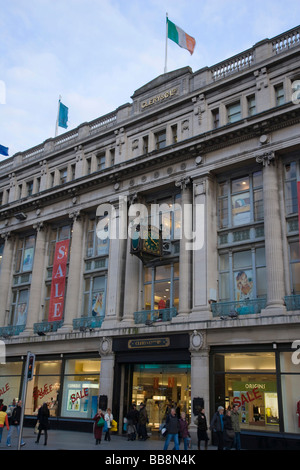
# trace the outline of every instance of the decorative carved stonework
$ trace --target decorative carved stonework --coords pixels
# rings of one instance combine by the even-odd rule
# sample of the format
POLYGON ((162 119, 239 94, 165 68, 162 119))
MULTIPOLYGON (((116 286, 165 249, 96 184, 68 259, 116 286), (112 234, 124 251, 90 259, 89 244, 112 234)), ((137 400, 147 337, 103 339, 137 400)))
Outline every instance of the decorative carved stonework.
POLYGON ((204 347, 204 337, 202 333, 196 330, 194 330, 192 334, 190 336, 190 351, 198 351, 204 347))
POLYGON ((106 355, 112 354, 112 339, 109 337, 103 337, 102 339, 101 337, 100 343, 99 352, 101 356, 106 355))
POLYGON ((275 161, 275 153, 272 151, 268 151, 270 152, 264 152, 263 154, 256 157, 256 161, 257 163, 261 163, 264 165, 262 166, 267 166, 271 164, 271 163, 275 161))

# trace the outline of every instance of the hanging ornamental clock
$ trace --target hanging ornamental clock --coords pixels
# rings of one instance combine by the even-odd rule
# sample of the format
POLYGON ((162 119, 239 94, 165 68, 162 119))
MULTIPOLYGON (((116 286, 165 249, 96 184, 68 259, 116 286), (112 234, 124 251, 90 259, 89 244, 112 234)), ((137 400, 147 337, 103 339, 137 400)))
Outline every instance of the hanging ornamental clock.
POLYGON ((162 256, 162 243, 161 230, 154 226, 149 225, 145 226, 139 224, 132 227, 131 234, 131 246, 130 253, 135 255, 139 257, 143 262, 148 262, 158 257, 162 256))

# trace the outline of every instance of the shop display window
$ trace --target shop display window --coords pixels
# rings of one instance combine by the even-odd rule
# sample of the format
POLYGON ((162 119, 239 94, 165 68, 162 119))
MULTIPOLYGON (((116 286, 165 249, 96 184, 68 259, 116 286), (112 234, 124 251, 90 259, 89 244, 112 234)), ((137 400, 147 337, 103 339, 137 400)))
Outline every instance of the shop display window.
POLYGON ((279 420, 278 397, 276 374, 275 353, 239 353, 217 354, 214 356, 215 400, 215 408, 221 405, 227 408, 237 404, 239 408, 241 429, 250 430, 275 431, 279 431, 279 420))
POLYGON ((17 401, 21 398, 20 385, 21 387, 22 362, 8 362, 5 364, 0 363, 0 397, 3 401, 3 404, 9 407, 12 404, 13 400, 17 401))
POLYGON ((25 409, 25 415, 37 415, 38 410, 43 403, 47 403, 51 417, 58 417, 58 412, 60 396, 60 384, 61 364, 61 360, 45 361, 40 361, 36 360, 35 363, 33 380, 28 382, 27 387, 27 395, 25 409))
POLYGON ((281 381, 283 414, 284 420, 284 431, 287 432, 300 434, 300 373, 299 354, 296 350, 292 352, 284 352, 280 353, 281 381))
POLYGON ((65 370, 63 393, 62 401, 61 416, 65 417, 82 418, 91 418, 96 414, 98 406, 99 387, 100 367, 100 359, 73 359, 66 361, 65 370))
POLYGON ((166 417, 166 412, 173 406, 177 407, 177 412, 184 411, 189 419, 191 416, 191 383, 190 364, 135 364, 133 368, 132 387, 132 401, 138 405, 142 402, 146 404, 146 408, 149 420, 149 427, 153 430, 158 430, 160 425, 166 417))

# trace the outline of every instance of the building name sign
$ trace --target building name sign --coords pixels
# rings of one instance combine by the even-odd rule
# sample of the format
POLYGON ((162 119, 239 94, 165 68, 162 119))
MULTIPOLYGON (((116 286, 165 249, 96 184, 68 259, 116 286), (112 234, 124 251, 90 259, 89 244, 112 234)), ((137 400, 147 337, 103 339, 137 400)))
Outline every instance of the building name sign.
POLYGON ((128 349, 132 349, 156 348, 167 347, 170 345, 170 339, 167 337, 163 338, 139 339, 129 340, 128 343, 128 349))
POLYGON ((169 90, 154 97, 142 102, 141 107, 143 109, 161 102, 173 96, 178 93, 178 88, 173 88, 169 90))

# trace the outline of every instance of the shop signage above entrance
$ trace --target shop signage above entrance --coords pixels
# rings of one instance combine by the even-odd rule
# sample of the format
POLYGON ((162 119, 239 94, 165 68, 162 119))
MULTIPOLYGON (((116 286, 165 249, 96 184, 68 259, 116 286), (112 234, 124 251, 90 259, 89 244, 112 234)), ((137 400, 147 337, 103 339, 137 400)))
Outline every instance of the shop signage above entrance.
POLYGON ((132 339, 128 341, 128 348, 131 349, 155 348, 168 347, 170 346, 170 339, 167 337, 163 338, 159 338, 143 339, 132 339))

